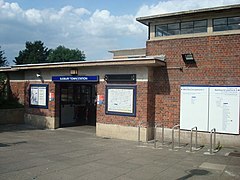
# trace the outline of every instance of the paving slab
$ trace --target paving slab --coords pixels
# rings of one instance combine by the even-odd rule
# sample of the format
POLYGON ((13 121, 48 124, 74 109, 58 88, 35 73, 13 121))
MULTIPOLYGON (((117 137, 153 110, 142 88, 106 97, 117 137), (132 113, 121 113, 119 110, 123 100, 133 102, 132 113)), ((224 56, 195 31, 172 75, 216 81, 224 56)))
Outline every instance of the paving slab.
POLYGON ((240 157, 234 156, 229 156, 230 152, 240 153, 240 147, 224 147, 218 152, 213 155, 206 155, 203 153, 208 151, 209 148, 207 144, 200 150, 192 153, 186 152, 189 148, 187 145, 176 151, 171 151, 171 145, 156 149, 153 148, 153 143, 145 143, 143 147, 139 147, 137 142, 122 140, 96 137, 94 127, 78 127, 62 128, 55 130, 42 130, 26 125, 9 125, 7 126, 0 126, 0 179, 35 180, 43 179, 45 180, 52 179, 64 179, 68 180, 75 179, 119 180, 164 179, 177 179, 181 180, 186 179, 240 179, 240 157))

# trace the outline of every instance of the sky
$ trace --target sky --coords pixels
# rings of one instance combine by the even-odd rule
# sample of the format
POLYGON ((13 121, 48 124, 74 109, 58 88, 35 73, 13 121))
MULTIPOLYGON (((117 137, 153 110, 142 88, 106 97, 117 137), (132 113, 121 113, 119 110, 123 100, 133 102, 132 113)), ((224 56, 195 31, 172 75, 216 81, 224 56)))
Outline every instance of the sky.
POLYGON ((110 0, 24 0, 0 0, 0 42, 1 50, 4 50, 5 54, 10 65, 15 64, 12 62, 18 55, 20 50, 24 50, 26 41, 42 41, 47 48, 56 48, 59 44, 71 49, 78 49, 84 52, 88 61, 95 60, 110 59, 113 55, 107 51, 121 49, 145 47, 147 36, 147 27, 136 21, 137 17, 189 10, 214 7, 225 5, 239 4, 240 0, 150 0, 120 0, 118 1, 110 0))

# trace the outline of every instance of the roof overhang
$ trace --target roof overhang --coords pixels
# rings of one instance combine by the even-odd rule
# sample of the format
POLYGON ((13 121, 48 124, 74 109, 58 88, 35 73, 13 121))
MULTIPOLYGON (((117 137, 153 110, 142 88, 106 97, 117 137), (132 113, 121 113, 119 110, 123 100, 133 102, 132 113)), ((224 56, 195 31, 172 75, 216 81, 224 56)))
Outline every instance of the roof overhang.
POLYGON ((15 65, 10 67, 8 67, 0 68, 0 72, 4 72, 19 71, 24 70, 43 69, 47 69, 66 68, 70 68, 89 67, 94 67, 113 66, 143 66, 150 67, 165 66, 165 61, 161 60, 161 58, 157 57, 145 57, 143 58, 136 58, 116 59, 105 60, 89 61, 80 61, 68 62, 52 63, 32 64, 15 65))
POLYGON ((156 15, 141 17, 136 18, 137 21, 143 24, 148 26, 149 24, 149 23, 153 22, 157 19, 170 18, 178 16, 188 16, 194 14, 199 14, 217 12, 225 11, 229 10, 238 9, 240 8, 240 4, 236 4, 236 5, 223 6, 211 8, 207 8, 194 10, 185 11, 170 13, 156 15))

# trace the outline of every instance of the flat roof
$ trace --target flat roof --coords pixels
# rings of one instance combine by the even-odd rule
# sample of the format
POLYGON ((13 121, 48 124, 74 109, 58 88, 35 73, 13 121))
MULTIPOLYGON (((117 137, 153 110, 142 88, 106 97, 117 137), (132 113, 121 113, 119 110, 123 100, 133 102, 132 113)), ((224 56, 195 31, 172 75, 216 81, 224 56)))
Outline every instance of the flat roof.
POLYGON ((80 61, 66 62, 48 63, 30 64, 14 65, 10 67, 0 67, 0 72, 7 72, 24 70, 41 69, 47 69, 64 68, 68 68, 87 67, 91 67, 110 66, 120 66, 118 65, 125 66, 123 65, 130 66, 128 65, 135 66, 161 66, 165 66, 165 61, 161 60, 161 58, 159 57, 155 57, 147 56, 149 57, 139 58, 134 58, 114 59, 105 60, 87 61, 80 61))
POLYGON ((222 6, 210 8, 199 9, 186 11, 183 11, 171 13, 161 14, 148 16, 140 17, 136 18, 136 20, 143 24, 148 26, 148 24, 154 20, 162 18, 165 18, 177 16, 189 15, 194 14, 212 12, 216 12, 220 11, 236 9, 240 8, 240 4, 235 4, 237 5, 222 6))

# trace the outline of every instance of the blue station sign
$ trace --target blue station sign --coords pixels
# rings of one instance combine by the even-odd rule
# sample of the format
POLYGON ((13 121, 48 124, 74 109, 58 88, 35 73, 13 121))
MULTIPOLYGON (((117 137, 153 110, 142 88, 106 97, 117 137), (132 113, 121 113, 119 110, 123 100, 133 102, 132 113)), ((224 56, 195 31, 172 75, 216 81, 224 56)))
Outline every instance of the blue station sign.
POLYGON ((52 81, 57 82, 99 82, 99 76, 52 76, 52 81))

